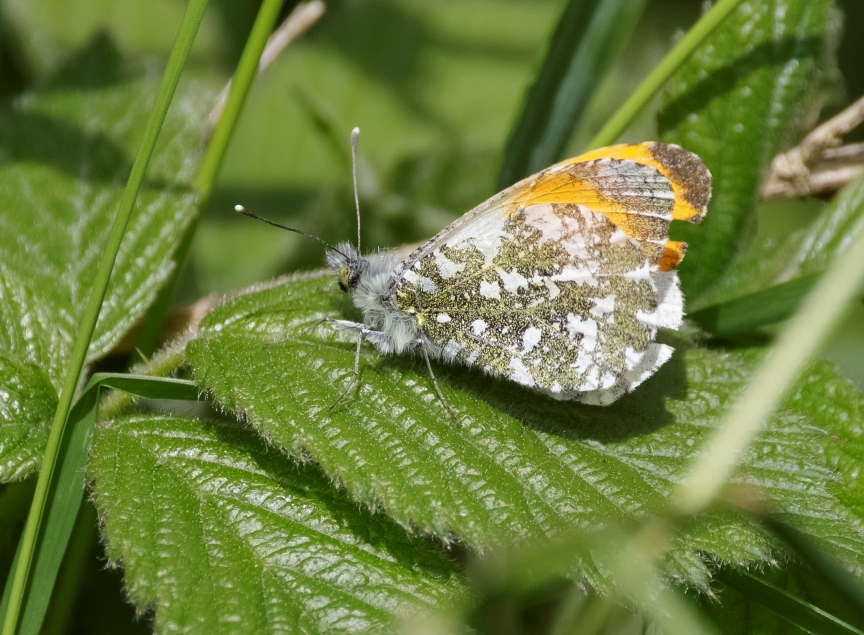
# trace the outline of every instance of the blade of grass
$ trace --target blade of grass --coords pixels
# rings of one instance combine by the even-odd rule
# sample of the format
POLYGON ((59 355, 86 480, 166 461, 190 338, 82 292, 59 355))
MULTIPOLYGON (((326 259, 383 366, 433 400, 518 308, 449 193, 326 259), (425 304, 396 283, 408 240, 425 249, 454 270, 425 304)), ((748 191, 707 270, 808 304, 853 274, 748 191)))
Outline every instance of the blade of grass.
POLYGON ((698 21, 654 69, 630 97, 615 113, 589 143, 589 149, 610 145, 616 141, 642 110, 653 98, 663 85, 679 67, 723 20, 740 4, 743 0, 720 0, 698 21))
POLYGON ((65 635, 69 630, 69 625, 75 613, 75 604, 90 562, 98 557, 96 553, 99 538, 97 513, 93 505, 83 500, 79 506, 79 512, 69 539, 65 554, 58 571, 56 580, 39 635, 65 635))
MULTIPOLYGON (((50 581, 38 579, 34 576, 39 535, 45 530, 44 518, 62 466, 69 464, 61 455, 62 448, 84 440, 81 436, 71 439, 79 430, 67 430, 67 422, 76 388, 79 382, 92 336, 119 249, 156 141, 207 4, 207 0, 189 0, 179 28, 142 142, 136 157, 93 283, 92 291, 78 329, 42 463, 32 504, 21 540, 22 544, 20 558, 16 564, 3 623, 2 635, 12 635, 19 630, 30 585, 53 586, 53 575, 50 581)), ((73 514, 78 515, 76 505, 73 514)))
POLYGON ((840 597, 844 598, 853 605, 864 615, 864 590, 855 578, 819 550, 812 540, 794 528, 772 516, 762 519, 769 528, 782 538, 789 547, 796 552, 800 559, 806 563, 822 576, 824 582, 828 584, 840 597))
POLYGON ((862 631, 819 608, 756 576, 740 569, 723 567, 715 571, 716 578, 742 593, 748 598, 761 604, 783 619, 807 632, 829 635, 864 635, 862 631))
MULTIPOLYGON (((30 555, 31 584, 27 586, 23 595, 19 630, 19 634, 38 634, 52 595, 55 579, 60 566, 83 499, 84 487, 84 467, 88 455, 89 441, 97 418, 100 388, 109 387, 143 397, 163 399, 196 400, 199 392, 194 382, 171 378, 151 377, 111 373, 98 373, 93 376, 70 412, 55 464, 51 486, 46 493, 41 525, 30 555)), ((6 586, 14 591, 14 576, 18 572, 13 568, 6 586)), ((20 545, 26 545, 22 537, 20 545)))
POLYGON ((674 497, 674 506, 681 514, 695 514, 708 505, 726 482, 739 459, 810 358, 840 319, 858 292, 864 273, 864 233, 860 233, 822 276, 799 310, 780 334, 773 349, 754 375, 747 389, 731 408, 694 463, 690 473, 674 497))
POLYGON ((569 0, 552 36, 546 55, 534 82, 528 90, 522 110, 508 141, 498 179, 499 190, 545 167, 559 159, 576 123, 586 107, 597 86, 605 75, 614 59, 629 39, 645 5, 645 0, 569 0))
POLYGON ((222 113, 215 127, 196 180, 196 186, 199 193, 198 212, 187 228, 174 256, 176 265, 170 278, 162 289, 141 323, 141 328, 135 347, 146 356, 152 353, 155 348, 160 328, 169 310, 178 278, 191 246, 202 212, 206 208, 214 185, 253 81, 258 71, 259 61, 277 21, 284 0, 264 0, 261 6, 235 72, 222 113))
POLYGON ((784 320, 793 315, 795 311, 819 278, 819 273, 794 279, 720 304, 709 306, 687 316, 704 330, 716 336, 721 336, 744 332, 769 324, 784 320))
MULTIPOLYGON (((44 527, 39 536, 39 545, 33 567, 33 583, 28 590, 19 633, 37 633, 50 600, 55 577, 65 553, 65 548, 78 514, 84 491, 84 466, 88 453, 89 439, 96 420, 100 389, 108 386, 134 395, 157 399, 196 400, 198 393, 197 386, 192 382, 170 378, 143 377, 124 374, 102 373, 93 376, 70 413, 67 428, 69 432, 64 439, 55 485, 50 492, 44 516, 44 527)), ((13 566, 7 588, 12 588, 13 566)))

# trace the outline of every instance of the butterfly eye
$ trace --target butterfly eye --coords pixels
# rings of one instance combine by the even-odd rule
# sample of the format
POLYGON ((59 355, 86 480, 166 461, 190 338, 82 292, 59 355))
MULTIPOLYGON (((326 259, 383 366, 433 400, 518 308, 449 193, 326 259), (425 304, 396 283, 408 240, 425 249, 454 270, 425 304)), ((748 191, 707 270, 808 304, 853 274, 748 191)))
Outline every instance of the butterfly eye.
POLYGON ((338 283, 341 290, 347 292, 350 286, 351 271, 348 265, 342 265, 338 272, 338 283))

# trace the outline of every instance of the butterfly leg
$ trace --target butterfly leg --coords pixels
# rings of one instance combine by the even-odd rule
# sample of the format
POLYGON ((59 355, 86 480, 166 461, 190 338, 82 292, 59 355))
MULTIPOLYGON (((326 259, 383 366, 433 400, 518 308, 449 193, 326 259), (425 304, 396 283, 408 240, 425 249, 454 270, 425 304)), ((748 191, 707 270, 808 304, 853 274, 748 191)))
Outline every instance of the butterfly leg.
MULTIPOLYGON (((333 321, 333 319, 329 317, 324 317, 316 321, 301 331, 301 335, 307 335, 315 328, 321 324, 325 322, 333 321)), ((266 343, 266 347, 276 346, 293 340, 295 338, 287 337, 266 343)))
POLYGON ((432 368, 431 363, 425 343, 423 340, 416 340, 423 354, 424 359, 434 387, 441 402, 448 414, 455 424, 461 425, 455 415, 451 407, 443 395, 432 368))
POLYGON ((307 335, 318 326, 325 322, 332 321, 332 318, 328 317, 324 317, 316 321, 302 331, 302 335, 307 335))

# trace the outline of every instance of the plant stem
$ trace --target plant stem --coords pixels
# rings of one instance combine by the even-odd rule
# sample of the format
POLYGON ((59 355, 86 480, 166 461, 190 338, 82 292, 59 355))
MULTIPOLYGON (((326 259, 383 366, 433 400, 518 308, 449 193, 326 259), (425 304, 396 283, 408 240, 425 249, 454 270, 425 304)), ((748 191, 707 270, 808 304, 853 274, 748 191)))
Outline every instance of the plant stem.
POLYGON ((743 0, 720 0, 698 21, 654 69, 630 97, 615 113, 589 143, 588 149, 606 146, 615 142, 683 62, 694 52, 714 29, 740 4, 743 0))
POLYGON ((2 635, 13 635, 18 629, 27 590, 39 534, 49 495, 72 401, 87 359, 87 354, 118 252, 150 159, 185 62, 207 5, 208 0, 189 0, 141 143, 136 157, 93 283, 91 294, 81 318, 45 451, 32 504, 21 540, 21 550, 13 580, 2 631, 2 635))
POLYGON ((222 113, 215 127, 196 180, 196 188, 199 194, 197 212, 185 231, 181 241, 174 254, 175 268, 142 322, 142 328, 137 343, 138 350, 148 356, 153 350, 158 339, 159 330, 170 306, 178 278, 183 264, 186 260, 200 219, 208 203, 214 185, 253 81, 257 73, 260 59, 275 25, 284 0, 264 0, 261 6, 235 72, 222 113))

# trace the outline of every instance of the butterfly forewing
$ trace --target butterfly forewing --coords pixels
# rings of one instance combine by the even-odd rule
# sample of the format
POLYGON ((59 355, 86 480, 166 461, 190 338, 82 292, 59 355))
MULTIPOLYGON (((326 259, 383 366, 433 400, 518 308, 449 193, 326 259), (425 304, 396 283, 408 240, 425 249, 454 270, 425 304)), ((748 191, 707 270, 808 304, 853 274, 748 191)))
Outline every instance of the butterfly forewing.
POLYGON ((657 327, 679 328, 683 314, 683 300, 674 267, 683 257, 687 244, 668 239, 672 219, 700 222, 710 196, 711 175, 696 156, 677 146, 653 142, 608 147, 556 164, 512 186, 464 215, 409 256, 394 272, 391 284, 399 310, 413 316, 433 353, 456 362, 477 366, 557 398, 608 404, 643 381, 670 357, 672 348, 654 343, 657 327))

